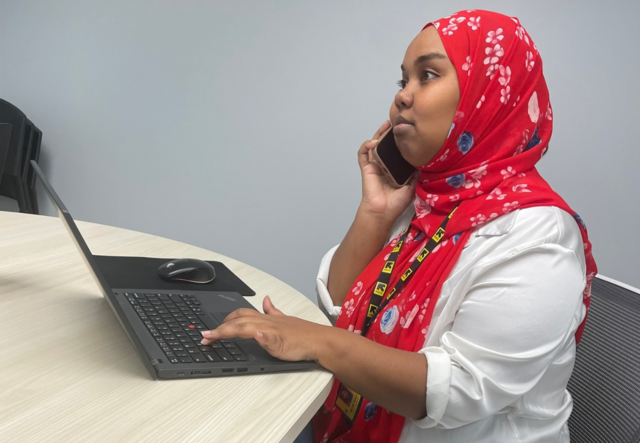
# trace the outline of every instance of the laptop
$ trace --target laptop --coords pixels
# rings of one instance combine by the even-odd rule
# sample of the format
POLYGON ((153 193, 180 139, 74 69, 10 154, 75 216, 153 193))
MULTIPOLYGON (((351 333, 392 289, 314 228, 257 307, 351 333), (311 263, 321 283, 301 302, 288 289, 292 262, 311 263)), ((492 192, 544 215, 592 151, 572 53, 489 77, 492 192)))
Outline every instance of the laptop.
POLYGON ((256 309, 237 292, 209 291, 173 291, 153 289, 111 288, 100 269, 70 214, 46 178, 36 162, 32 160, 31 164, 69 233, 108 303, 153 379, 175 379, 239 375, 313 369, 320 367, 317 363, 308 361, 294 362, 282 361, 271 356, 253 339, 240 339, 222 340, 204 347, 200 342, 202 338, 200 331, 213 329, 220 325, 228 313, 240 308, 256 309))

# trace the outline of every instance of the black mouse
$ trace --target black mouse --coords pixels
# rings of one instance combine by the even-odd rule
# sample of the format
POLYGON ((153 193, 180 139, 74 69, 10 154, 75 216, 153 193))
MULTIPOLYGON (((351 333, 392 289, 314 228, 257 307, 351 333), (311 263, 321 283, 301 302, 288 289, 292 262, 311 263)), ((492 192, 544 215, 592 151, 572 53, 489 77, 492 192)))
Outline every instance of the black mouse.
POLYGON ((214 267, 210 264, 204 261, 197 259, 176 259, 163 264, 158 269, 158 273, 163 279, 171 281, 183 281, 202 284, 211 282, 215 279, 216 275, 214 267))

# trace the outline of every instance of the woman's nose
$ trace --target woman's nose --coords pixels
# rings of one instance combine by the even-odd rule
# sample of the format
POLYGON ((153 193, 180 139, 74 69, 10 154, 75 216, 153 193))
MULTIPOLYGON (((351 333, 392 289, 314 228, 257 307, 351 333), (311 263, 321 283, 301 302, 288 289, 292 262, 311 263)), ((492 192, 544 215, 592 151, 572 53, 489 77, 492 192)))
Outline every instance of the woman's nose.
POLYGON ((406 87, 397 92, 395 99, 395 104, 398 109, 409 108, 412 104, 413 96, 411 92, 406 87))

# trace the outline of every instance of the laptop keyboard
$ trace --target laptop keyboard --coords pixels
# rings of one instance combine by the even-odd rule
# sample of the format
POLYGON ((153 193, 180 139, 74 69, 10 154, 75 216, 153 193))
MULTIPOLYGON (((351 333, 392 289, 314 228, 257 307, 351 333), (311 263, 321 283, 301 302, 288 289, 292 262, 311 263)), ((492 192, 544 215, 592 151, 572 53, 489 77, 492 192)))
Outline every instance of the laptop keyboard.
POLYGON ((220 340, 207 346, 201 345, 202 336, 200 331, 208 329, 205 324, 205 320, 210 322, 208 315, 200 308, 201 304, 195 296, 187 294, 129 293, 123 293, 146 326, 171 363, 197 363, 247 361, 247 357, 238 347, 234 340, 220 340))

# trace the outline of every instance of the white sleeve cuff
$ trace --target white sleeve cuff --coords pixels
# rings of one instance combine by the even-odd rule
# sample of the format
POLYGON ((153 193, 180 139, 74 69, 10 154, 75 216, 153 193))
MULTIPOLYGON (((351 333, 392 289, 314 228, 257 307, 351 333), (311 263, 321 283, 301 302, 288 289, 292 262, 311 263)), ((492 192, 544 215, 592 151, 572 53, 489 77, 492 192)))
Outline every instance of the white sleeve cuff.
POLYGON ((418 420, 412 420, 415 425, 421 428, 429 428, 434 427, 439 423, 443 416, 448 403, 452 369, 449 354, 444 349, 432 346, 420 350, 419 353, 423 353, 427 360, 426 402, 426 406, 427 416, 418 420))
POLYGON ((327 286, 330 266, 332 258, 339 245, 337 245, 328 251, 322 259, 318 273, 316 283, 316 288, 318 301, 318 305, 321 310, 330 320, 334 325, 341 312, 341 306, 334 306, 333 302, 330 296, 327 286))

